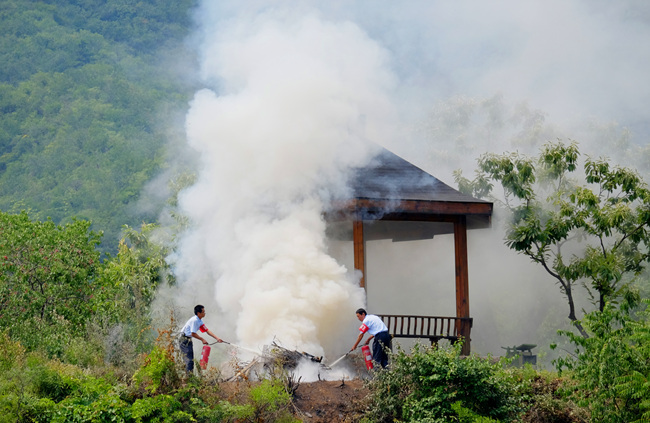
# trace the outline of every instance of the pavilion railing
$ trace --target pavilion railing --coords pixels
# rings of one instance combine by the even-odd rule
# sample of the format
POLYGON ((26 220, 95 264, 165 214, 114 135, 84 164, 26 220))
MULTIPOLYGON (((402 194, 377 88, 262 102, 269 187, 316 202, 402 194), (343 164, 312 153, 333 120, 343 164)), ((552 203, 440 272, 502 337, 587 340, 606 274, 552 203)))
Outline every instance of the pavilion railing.
POLYGON ((432 316, 394 315, 379 315, 387 326, 390 334, 394 337, 409 338, 428 338, 432 344, 436 343, 442 339, 446 339, 452 342, 456 342, 464 331, 464 327, 468 335, 473 322, 473 318, 454 317, 432 316))

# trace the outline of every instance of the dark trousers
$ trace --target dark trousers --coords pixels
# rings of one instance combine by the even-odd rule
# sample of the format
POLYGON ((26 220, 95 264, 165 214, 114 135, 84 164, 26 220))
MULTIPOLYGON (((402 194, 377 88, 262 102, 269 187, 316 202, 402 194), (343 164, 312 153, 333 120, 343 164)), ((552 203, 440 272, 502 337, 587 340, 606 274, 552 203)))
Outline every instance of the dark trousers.
POLYGON ((194 368, 194 357, 193 344, 191 338, 186 337, 181 335, 179 343, 181 353, 182 353, 186 368, 187 373, 192 373, 194 368))
POLYGON ((388 331, 378 332, 374 337, 373 346, 373 360, 380 364, 384 369, 388 364, 388 358, 387 351, 392 350, 391 346, 391 342, 392 338, 388 331))

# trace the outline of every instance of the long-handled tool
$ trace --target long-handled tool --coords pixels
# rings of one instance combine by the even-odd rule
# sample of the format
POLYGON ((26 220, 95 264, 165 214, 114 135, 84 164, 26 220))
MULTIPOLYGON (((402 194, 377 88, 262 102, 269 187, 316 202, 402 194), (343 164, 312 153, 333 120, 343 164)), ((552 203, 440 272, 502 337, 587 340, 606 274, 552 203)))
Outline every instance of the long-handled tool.
POLYGON ((346 357, 352 352, 355 350, 351 350, 339 358, 334 362, 330 365, 329 366, 330 368, 333 367, 346 357))
MULTIPOLYGON (((257 355, 262 356, 263 354, 258 351, 244 347, 225 341, 222 340, 221 344, 222 343, 227 344, 233 347, 250 352, 251 352, 257 355)), ((207 345, 213 345, 219 343, 218 341, 217 341, 207 345)))

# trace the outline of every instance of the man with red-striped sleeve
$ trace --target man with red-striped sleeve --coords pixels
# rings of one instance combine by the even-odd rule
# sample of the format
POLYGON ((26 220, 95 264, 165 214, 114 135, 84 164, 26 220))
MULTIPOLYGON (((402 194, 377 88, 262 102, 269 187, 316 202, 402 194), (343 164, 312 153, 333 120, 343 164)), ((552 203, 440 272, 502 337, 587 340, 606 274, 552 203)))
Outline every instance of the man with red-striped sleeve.
POLYGON ((388 328, 379 316, 367 314, 365 309, 361 308, 356 311, 357 319, 363 323, 359 329, 361 333, 359 335, 351 351, 355 350, 365 334, 369 332, 370 336, 366 341, 364 345, 368 345, 371 339, 375 339, 373 343, 373 360, 380 364, 384 369, 388 364, 388 356, 387 351, 391 349, 391 340, 392 338, 388 331, 388 328))
POLYGON ((186 370, 188 374, 192 374, 194 367, 194 355, 192 339, 193 338, 199 339, 204 345, 208 344, 207 340, 199 335, 199 332, 206 333, 221 343, 223 340, 218 337, 206 327, 202 320, 206 316, 205 307, 202 305, 196 305, 194 308, 195 315, 188 320, 181 331, 180 340, 180 349, 183 355, 186 366, 186 370))

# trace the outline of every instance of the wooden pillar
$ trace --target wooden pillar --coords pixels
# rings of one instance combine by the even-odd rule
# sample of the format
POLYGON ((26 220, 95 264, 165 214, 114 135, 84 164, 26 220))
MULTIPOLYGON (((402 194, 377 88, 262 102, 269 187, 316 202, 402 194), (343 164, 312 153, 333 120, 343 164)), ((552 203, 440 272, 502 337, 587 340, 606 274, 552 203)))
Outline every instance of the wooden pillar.
MULTIPOLYGON (((467 225, 465 216, 460 216, 454 222, 455 265, 456 293, 456 317, 470 318, 469 297, 468 264, 467 253, 467 225)), ((459 335, 463 336, 464 340, 462 351, 462 355, 469 355, 471 350, 470 345, 470 336, 471 326, 468 321, 461 321, 459 335)))
POLYGON ((363 220, 359 219, 355 219, 353 223, 354 265, 355 269, 361 271, 362 275, 360 281, 360 287, 365 288, 365 277, 366 273, 365 262, 365 243, 363 229, 363 220))

